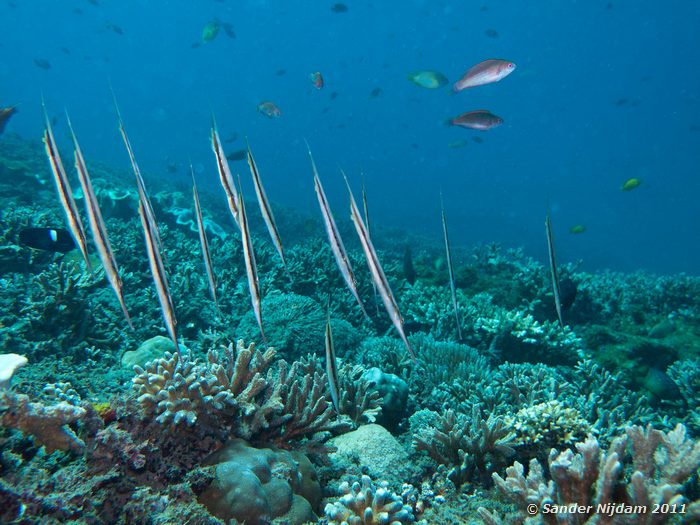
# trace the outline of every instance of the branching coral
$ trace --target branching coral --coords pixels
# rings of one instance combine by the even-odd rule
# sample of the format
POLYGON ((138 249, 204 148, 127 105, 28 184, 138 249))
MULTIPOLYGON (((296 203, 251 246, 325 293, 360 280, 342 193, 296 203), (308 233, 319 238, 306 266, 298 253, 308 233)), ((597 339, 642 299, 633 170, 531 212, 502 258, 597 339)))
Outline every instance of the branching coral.
POLYGON ((548 461, 551 479, 547 481, 542 467, 536 459, 531 460, 526 477, 523 465, 517 462, 506 470, 506 479, 494 473, 493 477, 498 490, 517 505, 517 514, 505 518, 485 509, 478 509, 486 523, 521 523, 526 519, 528 504, 545 511, 555 505, 577 504, 579 511, 575 513, 541 513, 540 517, 545 524, 589 524, 605 522, 615 524, 630 523, 630 518, 634 517, 634 523, 647 524, 666 523, 674 514, 652 512, 655 504, 680 505, 686 501, 683 492, 683 485, 700 466, 700 444, 687 438, 685 428, 680 424, 672 431, 667 433, 648 427, 631 426, 626 428, 626 434, 614 439, 607 451, 601 449, 597 440, 590 436, 584 441, 576 444, 577 454, 568 449, 562 452, 552 449, 548 461), (617 504, 627 505, 631 511, 611 514, 610 507, 617 504))
POLYGON ((382 484, 378 487, 374 485, 368 476, 362 476, 361 482, 356 482, 351 485, 347 482, 341 483, 340 490, 345 493, 334 503, 327 504, 325 510, 329 525, 377 525, 388 524, 395 525, 416 523, 412 509, 404 503, 401 497, 392 493, 382 484))
POLYGON ((33 436, 37 443, 44 446, 48 453, 58 450, 68 450, 79 452, 83 450, 85 444, 69 426, 82 418, 86 412, 84 408, 76 406, 63 402, 48 406, 40 403, 31 402, 28 396, 3 390, 0 394, 0 421, 3 426, 20 430, 26 434, 33 436))
POLYGON ((556 399, 521 408, 516 414, 504 418, 505 424, 514 430, 516 435, 515 441, 519 443, 552 446, 564 443, 572 443, 575 439, 583 437, 594 431, 589 422, 582 418, 580 414, 576 409, 566 406, 556 399))
POLYGON ((449 479, 458 486, 466 482, 472 481, 487 483, 492 472, 505 463, 503 462, 515 452, 511 446, 514 436, 509 427, 499 418, 492 415, 484 420, 478 407, 474 407, 471 418, 448 409, 444 416, 437 416, 435 425, 421 430, 414 435, 413 443, 417 450, 424 450, 438 463, 452 468, 448 475, 449 479))

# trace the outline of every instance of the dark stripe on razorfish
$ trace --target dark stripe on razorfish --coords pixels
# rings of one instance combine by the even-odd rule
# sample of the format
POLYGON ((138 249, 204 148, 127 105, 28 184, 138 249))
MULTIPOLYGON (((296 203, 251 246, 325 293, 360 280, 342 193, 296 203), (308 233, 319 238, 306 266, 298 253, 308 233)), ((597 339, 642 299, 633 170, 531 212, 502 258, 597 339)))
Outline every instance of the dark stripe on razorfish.
POLYGON ((127 309, 117 263, 113 253, 99 205, 97 200, 82 152, 68 115, 66 115, 68 125, 74 145, 75 164, 85 199, 85 206, 92 237, 107 278, 118 300, 129 327, 133 330, 133 325, 127 309))
POLYGON ((564 328, 562 317, 560 284, 556 261, 550 215, 548 211, 546 216, 545 227, 547 240, 552 286, 557 316, 561 327, 564 328))
POLYGON ((213 302, 218 313, 219 311, 216 290, 216 282, 211 259, 208 241, 206 235, 198 193, 193 168, 190 164, 190 170, 192 178, 193 190, 193 197, 195 208, 195 212, 200 242, 211 295, 213 302))
POLYGON ((413 361, 416 362, 415 354, 411 345, 406 336, 401 315, 397 304, 380 263, 376 252, 370 239, 365 225, 358 209, 347 179, 343 174, 349 193, 350 199, 351 217, 354 224, 362 245, 370 272, 379 292, 388 314, 406 347, 413 361))
POLYGON ((440 193, 441 209, 442 222, 448 270, 450 285, 451 295, 457 327, 458 335, 460 341, 463 339, 461 329, 461 324, 458 309, 455 281, 454 276, 453 265, 446 221, 444 206, 442 198, 442 193, 440 193))
POLYGON ((45 120, 45 130, 43 140, 45 145, 45 149, 54 179, 59 198, 67 220, 69 228, 84 259, 88 270, 93 271, 89 260, 87 248, 87 242, 84 227, 76 206, 71 187, 66 174, 54 137, 50 121, 42 100, 45 120))
POLYGON ((212 148, 215 154, 220 181, 227 197, 227 202, 235 223, 240 228, 239 212, 240 210, 239 195, 225 155, 221 143, 215 121, 212 116, 212 125, 211 134, 212 148))
POLYGON ((242 191, 239 191, 239 224, 241 233, 246 271, 253 309, 259 326, 263 342, 267 344, 266 338, 264 333, 262 320, 260 288, 256 262, 252 241, 249 230, 242 191))
POLYGON ((309 148, 309 154, 312 166, 314 177, 314 186, 323 218, 324 224, 332 251, 337 264, 342 276, 353 296, 356 300, 366 318, 371 321, 360 299, 356 284, 356 280, 345 248, 337 226, 330 210, 326 195, 322 186, 313 157, 309 148))
POLYGON ((339 388, 338 373, 331 326, 330 317, 330 311, 328 308, 327 315, 327 319, 325 331, 326 370, 332 402, 337 414, 340 414, 339 395, 339 388))
POLYGON ((261 213, 265 222, 272 241, 282 261, 285 271, 289 275, 281 240, 272 209, 261 181, 258 169, 249 145, 247 145, 247 160, 253 180, 255 190, 261 213))

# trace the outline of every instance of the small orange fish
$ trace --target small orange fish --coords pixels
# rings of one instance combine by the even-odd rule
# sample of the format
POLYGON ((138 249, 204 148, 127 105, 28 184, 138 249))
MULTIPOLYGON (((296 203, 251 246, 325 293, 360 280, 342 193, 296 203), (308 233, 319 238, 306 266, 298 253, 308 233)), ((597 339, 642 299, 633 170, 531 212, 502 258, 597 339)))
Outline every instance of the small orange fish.
POLYGON ((257 109, 260 113, 270 118, 277 118, 281 116, 281 111, 273 102, 269 101, 265 101, 258 104, 257 109))
POLYGON ((462 114, 450 120, 449 124, 462 127, 484 131, 500 125, 503 123, 503 119, 487 110, 477 110, 462 114))
POLYGON ((316 89, 321 90, 324 86, 324 80, 320 72, 315 72, 311 74, 310 75, 310 79, 316 89))

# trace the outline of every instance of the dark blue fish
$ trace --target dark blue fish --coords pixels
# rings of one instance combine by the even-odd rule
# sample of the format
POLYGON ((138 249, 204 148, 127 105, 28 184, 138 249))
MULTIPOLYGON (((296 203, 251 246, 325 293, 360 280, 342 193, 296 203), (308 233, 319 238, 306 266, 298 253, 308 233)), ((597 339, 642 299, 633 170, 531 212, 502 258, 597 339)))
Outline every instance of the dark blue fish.
POLYGON ((76 245, 71 235, 67 230, 59 228, 32 227, 21 230, 19 236, 19 245, 36 249, 54 252, 66 253, 75 249, 76 245))

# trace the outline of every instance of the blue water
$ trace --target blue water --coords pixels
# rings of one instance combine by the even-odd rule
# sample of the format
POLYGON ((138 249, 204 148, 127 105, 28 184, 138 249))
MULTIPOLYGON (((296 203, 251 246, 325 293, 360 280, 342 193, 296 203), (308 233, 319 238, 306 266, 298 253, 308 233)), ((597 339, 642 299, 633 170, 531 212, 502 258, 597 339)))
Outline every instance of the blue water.
MULTIPOLYGON (((401 227, 440 238, 438 188, 443 190, 454 245, 497 241, 506 246, 523 246, 528 255, 545 261, 544 217, 549 203, 561 263, 582 259, 585 268, 699 273, 700 198, 700 48, 696 34, 700 23, 700 2, 643 0, 411 2, 347 1, 348 12, 332 12, 333 1, 248 1, 92 2, 77 0, 61 2, 13 0, 0 3, 3 36, 0 42, 1 106, 20 104, 6 131, 38 139, 42 131, 40 99, 43 93, 51 116, 58 117, 57 138, 68 149, 63 110, 68 109, 87 157, 128 169, 128 160, 118 135, 109 84, 113 84, 138 160, 149 181, 159 176, 185 180, 189 157, 199 174, 200 186, 219 187, 208 136, 211 111, 216 115, 222 138, 238 132, 238 141, 226 145, 229 152, 243 148, 248 136, 272 201, 318 213, 303 138, 310 142, 336 215, 343 216, 348 201, 338 168, 344 168, 357 190, 364 172, 374 224, 401 227), (440 70, 454 83, 469 66, 488 58, 507 58, 519 67, 504 81, 452 95, 449 87, 433 91, 414 86, 405 76, 420 69, 440 70), (466 111, 484 108, 504 118, 505 125, 485 132, 446 127, 443 121, 466 111), (204 25, 215 19, 233 25, 235 40, 221 31, 215 40, 200 46, 204 25), (268 119, 255 111, 258 102, 273 100, 283 112, 280 119, 268 119), (623 181, 638 176, 643 184, 632 192, 619 191, 623 181), (307 76, 322 71, 327 86, 316 91, 307 76), (588 227, 582 236, 567 233, 575 223, 588 227), (51 69, 38 68, 34 59, 48 60, 51 69), (466 146, 454 149, 447 144, 465 138, 466 146)), ((237 164, 248 185, 245 165, 237 164)))

